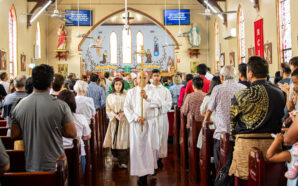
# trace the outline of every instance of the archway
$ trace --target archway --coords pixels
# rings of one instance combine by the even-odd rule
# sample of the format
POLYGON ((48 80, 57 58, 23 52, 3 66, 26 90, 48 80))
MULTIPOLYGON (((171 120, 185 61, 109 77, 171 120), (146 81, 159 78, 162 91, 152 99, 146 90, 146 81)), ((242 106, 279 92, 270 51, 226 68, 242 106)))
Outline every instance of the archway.
POLYGON ((122 19, 124 11, 124 9, 119 10, 105 17, 99 21, 85 34, 78 47, 78 51, 82 51, 82 60, 85 64, 86 72, 101 71, 109 71, 119 69, 123 70, 126 68, 130 68, 134 71, 139 69, 139 57, 136 56, 135 52, 140 48, 138 43, 137 34, 142 33, 144 38, 142 42, 147 53, 144 57, 144 64, 145 69, 159 68, 161 70, 168 70, 168 66, 173 65, 174 49, 178 47, 178 43, 171 33, 158 21, 149 15, 141 11, 132 8, 128 8, 129 15, 136 18, 134 19, 129 19, 129 32, 126 32, 123 27, 124 23, 122 19), (117 55, 117 60, 110 54, 117 55), (126 38, 126 34, 130 35, 126 38), (116 60, 118 64, 114 64, 116 60), (131 61, 126 60, 131 58, 131 61), (114 41, 112 43, 110 39, 114 41))

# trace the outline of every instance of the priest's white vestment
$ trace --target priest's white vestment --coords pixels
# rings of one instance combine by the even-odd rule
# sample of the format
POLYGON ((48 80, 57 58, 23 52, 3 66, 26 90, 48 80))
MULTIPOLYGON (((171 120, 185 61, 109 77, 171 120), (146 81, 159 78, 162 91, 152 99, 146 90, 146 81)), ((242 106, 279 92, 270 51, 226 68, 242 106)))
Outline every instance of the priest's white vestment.
POLYGON ((148 85, 144 87, 148 98, 143 100, 143 115, 144 119, 143 132, 141 130, 141 125, 137 122, 137 118, 141 116, 141 88, 137 86, 129 90, 126 97, 124 105, 124 113, 127 119, 130 124, 130 175, 139 177, 151 174, 154 174, 154 171, 157 167, 157 160, 156 153, 159 149, 158 124, 158 108, 161 107, 160 98, 152 88, 148 85))
POLYGON ((161 102, 161 106, 159 109, 158 123, 159 139, 159 151, 158 156, 159 158, 163 158, 167 157, 168 147, 168 143, 169 125, 168 118, 167 114, 169 110, 170 111, 172 104, 172 97, 170 92, 167 88, 160 84, 157 86, 156 86, 152 84, 150 86, 156 91, 160 98, 161 102))

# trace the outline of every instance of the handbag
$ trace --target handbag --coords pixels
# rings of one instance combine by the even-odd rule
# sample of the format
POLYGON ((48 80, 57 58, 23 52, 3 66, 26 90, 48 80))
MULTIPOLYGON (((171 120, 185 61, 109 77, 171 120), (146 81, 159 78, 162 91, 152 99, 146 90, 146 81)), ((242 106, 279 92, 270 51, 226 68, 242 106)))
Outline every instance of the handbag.
POLYGON ((234 186, 234 175, 230 176, 229 175, 229 170, 232 162, 233 156, 234 143, 231 142, 230 148, 227 160, 225 165, 221 168, 216 176, 214 185, 217 186, 234 186))

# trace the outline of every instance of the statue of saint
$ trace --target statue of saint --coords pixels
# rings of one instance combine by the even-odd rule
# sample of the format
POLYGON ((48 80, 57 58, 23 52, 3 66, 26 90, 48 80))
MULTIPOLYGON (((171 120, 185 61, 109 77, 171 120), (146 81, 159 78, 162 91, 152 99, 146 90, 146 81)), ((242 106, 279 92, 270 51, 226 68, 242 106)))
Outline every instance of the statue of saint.
POLYGON ((104 51, 103 56, 103 60, 99 62, 102 64, 106 64, 108 55, 107 52, 108 51, 104 51))
POLYGON ((65 28, 65 25, 62 23, 59 28, 57 33, 59 37, 58 43, 57 50, 66 50, 67 38, 66 40, 67 32, 65 28))
POLYGON ((191 45, 196 48, 199 47, 201 40, 200 31, 197 25, 196 27, 196 24, 193 24, 193 25, 190 30, 190 34, 189 39, 191 45))
POLYGON ((152 61, 151 57, 152 57, 150 49, 147 49, 146 56, 146 63, 151 63, 152 61))
POLYGON ((171 73, 171 67, 174 66, 173 61, 171 57, 172 56, 169 56, 168 61, 167 68, 168 66, 168 72, 171 73))

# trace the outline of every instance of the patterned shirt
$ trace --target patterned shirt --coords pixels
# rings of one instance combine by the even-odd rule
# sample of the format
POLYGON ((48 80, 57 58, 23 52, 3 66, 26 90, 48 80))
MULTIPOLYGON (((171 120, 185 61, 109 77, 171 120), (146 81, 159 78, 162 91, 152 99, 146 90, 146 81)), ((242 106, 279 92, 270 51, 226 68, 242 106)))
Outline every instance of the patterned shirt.
POLYGON ((266 80, 262 81, 256 81, 252 83, 252 86, 237 93, 232 100, 232 104, 230 108, 231 130, 232 134, 264 133, 276 133, 280 132, 282 124, 282 118, 284 114, 284 108, 286 103, 286 99, 282 91, 278 88, 270 84, 266 80))
POLYGON ((103 107, 105 107, 106 102, 105 99, 105 93, 104 89, 96 84, 97 83, 91 82, 88 87, 87 90, 86 96, 89 97, 91 97, 93 99, 95 108, 96 109, 103 107))
POLYGON ((231 100, 235 94, 241 90, 246 88, 247 87, 237 82, 234 80, 226 80, 223 84, 215 86, 212 92, 210 99, 210 101, 208 106, 208 110, 213 111, 211 112, 216 111, 215 124, 216 130, 215 130, 213 138, 220 140, 220 133, 223 132, 229 132, 230 130, 230 115, 229 117, 230 110, 231 100))
POLYGON ((180 93, 180 89, 183 87, 183 84, 179 84, 181 85, 173 85, 172 88, 171 86, 169 90, 170 90, 172 97, 172 103, 173 107, 175 105, 177 105, 178 99, 180 93))
POLYGON ((182 111, 185 116, 187 113, 187 128, 190 128, 191 124, 190 123, 190 119, 192 119, 188 116, 195 116, 195 120, 200 121, 198 120, 203 120, 204 118, 200 113, 200 107, 203 101, 206 94, 200 91, 198 92, 194 92, 188 95, 187 96, 182 107, 182 111))

